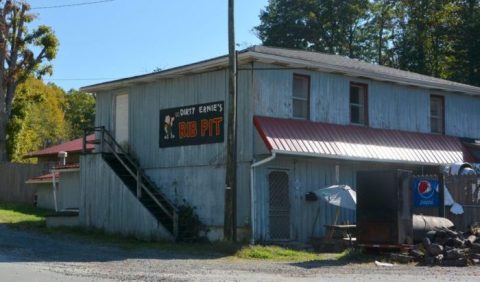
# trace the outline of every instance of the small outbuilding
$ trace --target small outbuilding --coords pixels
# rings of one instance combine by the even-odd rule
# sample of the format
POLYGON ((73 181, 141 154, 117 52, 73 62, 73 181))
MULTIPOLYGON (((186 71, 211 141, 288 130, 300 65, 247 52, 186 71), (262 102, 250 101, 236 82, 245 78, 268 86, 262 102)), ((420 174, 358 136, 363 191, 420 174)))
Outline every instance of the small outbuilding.
MULTIPOLYGON (((82 146, 83 142, 81 138, 50 147, 45 149, 27 154, 24 158, 37 158, 39 164, 44 166, 44 174, 27 180, 25 184, 31 184, 31 188, 36 190, 35 197, 36 206, 47 209, 59 211, 64 210, 78 210, 80 201, 80 171, 79 156, 83 149, 82 146)), ((88 144, 86 150, 90 151, 94 149, 93 144, 88 144)), ((89 135, 86 140, 93 140, 95 136, 89 135)))

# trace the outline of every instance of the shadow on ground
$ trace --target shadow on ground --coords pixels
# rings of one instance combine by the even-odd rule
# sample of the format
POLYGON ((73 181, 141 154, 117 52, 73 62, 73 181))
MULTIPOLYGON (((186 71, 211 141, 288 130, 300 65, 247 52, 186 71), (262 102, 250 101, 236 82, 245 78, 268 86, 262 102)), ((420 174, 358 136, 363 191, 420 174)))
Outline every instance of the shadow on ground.
POLYGON ((81 231, 74 229, 51 230, 44 227, 33 226, 24 222, 6 223, 0 224, 0 262, 98 262, 115 261, 131 259, 160 259, 164 260, 187 259, 213 259, 226 257, 234 255, 243 245, 238 244, 182 243, 161 242, 155 243, 115 237, 110 235, 106 235, 95 231, 91 232, 81 231))

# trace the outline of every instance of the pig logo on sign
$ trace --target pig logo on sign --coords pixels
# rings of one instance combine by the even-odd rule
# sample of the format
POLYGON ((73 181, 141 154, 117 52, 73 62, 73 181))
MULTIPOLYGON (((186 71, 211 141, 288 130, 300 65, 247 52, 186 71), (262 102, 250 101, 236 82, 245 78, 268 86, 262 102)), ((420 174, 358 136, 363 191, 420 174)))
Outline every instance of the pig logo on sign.
POLYGON ((171 117, 170 115, 166 115, 165 117, 164 126, 164 133, 165 131, 164 139, 169 140, 169 139, 173 139, 175 138, 175 134, 174 136, 172 129, 174 123, 175 117, 171 117))

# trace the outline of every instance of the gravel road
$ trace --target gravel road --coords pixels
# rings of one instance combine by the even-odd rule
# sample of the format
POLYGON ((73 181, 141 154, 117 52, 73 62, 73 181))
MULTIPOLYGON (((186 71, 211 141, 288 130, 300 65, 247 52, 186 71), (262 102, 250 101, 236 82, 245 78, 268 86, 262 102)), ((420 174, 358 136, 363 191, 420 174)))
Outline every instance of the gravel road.
POLYGON ((237 259, 229 257, 225 258, 200 257, 158 250, 139 250, 131 251, 56 234, 50 235, 11 229, 4 225, 0 225, 0 281, 70 281, 74 282, 93 281, 277 281, 435 281, 480 281, 480 267, 454 268, 432 267, 419 267, 408 265, 396 265, 392 267, 378 267, 373 264, 359 264, 339 265, 335 262, 310 262, 306 263, 284 262, 269 262, 237 259))

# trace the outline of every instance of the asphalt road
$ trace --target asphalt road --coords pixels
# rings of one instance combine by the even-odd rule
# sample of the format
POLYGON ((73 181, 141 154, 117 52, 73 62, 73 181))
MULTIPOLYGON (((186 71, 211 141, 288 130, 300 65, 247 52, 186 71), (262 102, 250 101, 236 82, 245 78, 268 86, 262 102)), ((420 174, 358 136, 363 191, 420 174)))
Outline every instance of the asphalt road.
POLYGON ((194 256, 159 250, 141 250, 129 251, 115 247, 59 235, 49 235, 12 229, 0 224, 0 281, 70 281, 74 282, 91 281, 277 281, 435 281, 480 281, 480 267, 455 268, 433 267, 418 267, 411 265, 396 265, 392 267, 377 267, 373 263, 341 265, 337 262, 331 261, 301 263, 289 262, 269 262, 220 257, 194 256))

